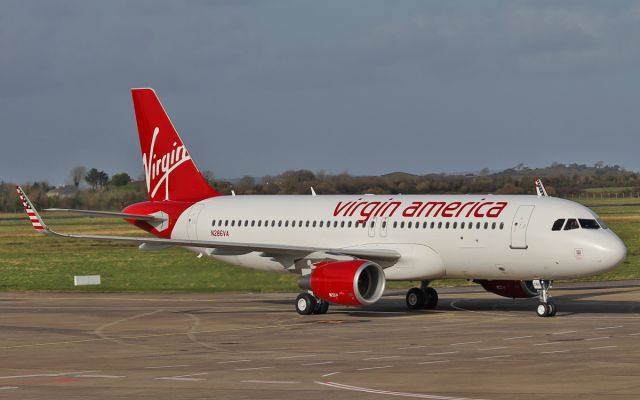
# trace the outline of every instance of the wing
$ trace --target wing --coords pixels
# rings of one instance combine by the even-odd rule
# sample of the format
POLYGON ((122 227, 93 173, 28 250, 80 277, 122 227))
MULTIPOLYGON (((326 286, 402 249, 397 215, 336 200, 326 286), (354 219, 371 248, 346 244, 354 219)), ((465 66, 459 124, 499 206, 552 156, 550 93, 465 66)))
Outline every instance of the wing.
POLYGON ((66 212, 84 214, 106 217, 117 217, 126 219, 131 220, 138 220, 150 222, 163 222, 167 220, 164 218, 156 217, 152 215, 148 215, 132 214, 116 212, 100 211, 87 210, 69 209, 50 208, 43 211, 58 212, 66 212))
POLYGON ((538 197, 547 197, 548 195, 540 178, 535 178, 535 184, 536 190, 538 197))
POLYGON ((261 252, 268 256, 283 255, 304 255, 316 252, 321 252, 338 255, 345 255, 372 260, 383 261, 394 261, 400 259, 400 254, 396 250, 378 249, 367 249, 331 248, 304 246, 295 246, 275 244, 230 242, 172 239, 168 239, 153 237, 99 236, 101 235, 84 235, 59 233, 48 228, 24 192, 18 185, 16 189, 27 213, 35 229, 44 234, 66 238, 97 240, 132 243, 154 247, 171 246, 180 246, 212 249, 212 254, 245 254, 251 252, 261 252))

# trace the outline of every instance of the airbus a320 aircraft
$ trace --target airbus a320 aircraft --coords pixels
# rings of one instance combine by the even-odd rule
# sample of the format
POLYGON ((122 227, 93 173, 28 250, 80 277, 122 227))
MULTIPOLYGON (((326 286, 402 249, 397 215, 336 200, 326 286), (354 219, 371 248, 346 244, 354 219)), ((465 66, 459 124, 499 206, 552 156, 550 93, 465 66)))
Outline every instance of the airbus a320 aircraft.
POLYGON ((144 250, 159 250, 172 246, 183 246, 199 254, 239 266, 274 272, 300 274, 299 285, 304 290, 295 301, 297 312, 304 315, 327 313, 329 303, 354 306, 374 304, 382 297, 386 281, 421 281, 421 287, 407 291, 406 302, 409 309, 434 308, 438 302, 437 292, 428 285, 433 279, 466 278, 499 295, 514 298, 540 297, 537 313, 540 317, 554 316, 558 308, 548 299, 552 280, 593 275, 612 269, 626 257, 626 246, 590 209, 576 203, 547 196, 541 182, 536 182, 538 196, 468 195, 332 195, 224 196, 212 189, 200 173, 153 90, 143 87, 132 92, 149 200, 128 206, 120 213, 79 210, 63 210, 120 217, 155 236, 151 237, 96 236, 57 233, 47 227, 21 188, 17 190, 34 228, 43 233, 59 237, 137 243, 144 250))

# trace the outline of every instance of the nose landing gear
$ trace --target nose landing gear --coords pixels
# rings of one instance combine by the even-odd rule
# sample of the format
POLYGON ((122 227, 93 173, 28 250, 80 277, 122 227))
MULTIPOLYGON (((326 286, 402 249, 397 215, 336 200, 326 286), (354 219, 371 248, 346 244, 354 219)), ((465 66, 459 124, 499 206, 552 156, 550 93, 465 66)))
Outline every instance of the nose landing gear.
POLYGON ((428 286, 429 281, 421 281, 421 288, 413 288, 408 291, 406 295, 406 303, 408 308, 412 310, 423 309, 432 309, 436 307, 438 302, 438 295, 436 290, 428 286))
POLYGON ((536 312, 539 317, 552 317, 556 315, 557 309, 556 305, 550 299, 549 292, 552 286, 552 281, 544 280, 533 280, 534 288, 538 290, 540 302, 536 309, 536 312))

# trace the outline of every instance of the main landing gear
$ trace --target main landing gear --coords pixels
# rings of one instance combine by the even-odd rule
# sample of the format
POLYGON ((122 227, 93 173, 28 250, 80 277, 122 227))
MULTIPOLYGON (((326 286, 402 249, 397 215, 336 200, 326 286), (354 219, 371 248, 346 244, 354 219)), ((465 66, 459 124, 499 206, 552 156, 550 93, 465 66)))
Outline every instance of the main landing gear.
POLYGON ((408 308, 412 310, 423 309, 432 309, 436 307, 438 302, 438 295, 435 289, 428 287, 429 281, 421 281, 421 288, 413 288, 408 291, 406 295, 406 303, 408 308))
POLYGON ((534 280, 533 282, 534 288, 538 290, 539 294, 540 302, 536 309, 536 312, 539 317, 552 317, 556 315, 557 309, 556 305, 550 299, 549 292, 552 286, 552 281, 544 280, 534 280))
POLYGON ((329 307, 329 303, 323 300, 317 298, 309 293, 301 293, 296 300, 296 310, 300 315, 323 314, 327 313, 329 307))

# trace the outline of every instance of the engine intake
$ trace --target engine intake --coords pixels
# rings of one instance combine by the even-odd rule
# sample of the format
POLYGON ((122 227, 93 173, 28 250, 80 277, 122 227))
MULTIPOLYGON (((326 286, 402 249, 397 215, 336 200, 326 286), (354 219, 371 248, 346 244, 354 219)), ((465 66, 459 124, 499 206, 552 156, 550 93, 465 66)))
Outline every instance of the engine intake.
POLYGON ((386 282, 383 270, 380 266, 372 262, 364 260, 350 260, 348 261, 338 261, 322 262, 316 265, 315 269, 310 274, 300 277, 297 284, 302 288, 313 291, 314 295, 326 301, 343 305, 368 305, 377 302, 382 295, 386 282))
POLYGON ((538 292, 534 287, 532 281, 508 280, 474 280, 474 282, 480 284, 485 290, 504 297, 515 298, 531 298, 537 296, 538 292))

